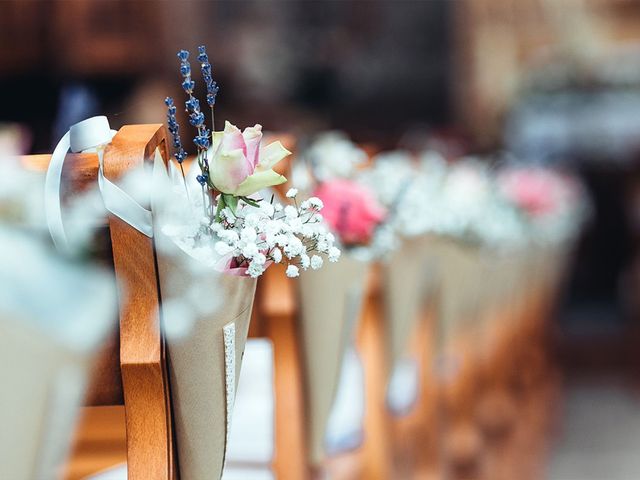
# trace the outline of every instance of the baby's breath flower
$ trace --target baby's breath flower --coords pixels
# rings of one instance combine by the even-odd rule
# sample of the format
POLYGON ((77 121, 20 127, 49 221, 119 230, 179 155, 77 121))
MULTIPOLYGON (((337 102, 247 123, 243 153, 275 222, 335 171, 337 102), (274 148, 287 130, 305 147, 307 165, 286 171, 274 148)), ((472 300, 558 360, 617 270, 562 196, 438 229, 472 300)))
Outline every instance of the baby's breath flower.
POLYGON ((255 256, 259 254, 259 250, 256 244, 254 243, 247 243, 242 249, 242 255, 247 258, 254 258, 255 256))
POLYGON ((298 217, 298 213, 297 209, 293 206, 291 205, 287 205, 284 209, 285 215, 287 219, 293 219, 298 217))
POLYGON ((271 251, 270 255, 274 262, 276 263, 280 263, 282 259, 282 253, 280 249, 276 247, 274 247, 271 251))
POLYGON ((330 247, 328 253, 329 261, 332 262, 337 262, 341 254, 341 251, 336 247, 330 247))
POLYGON ((261 202, 260 207, 263 213, 268 217, 270 217, 274 215, 275 211, 275 209, 273 205, 267 202, 261 202))
POLYGON ((256 263, 260 265, 264 265, 266 262, 266 256, 261 252, 259 252, 259 253, 253 256, 253 263, 256 263))
POLYGON ((223 241, 217 241, 214 248, 219 255, 224 256, 232 252, 234 249, 233 247, 223 241))
POLYGON ((295 188, 291 188, 287 191, 286 196, 288 198, 293 198, 297 196, 298 192, 299 191, 295 188))
POLYGON ((330 245, 324 237, 319 237, 318 241, 316 246, 317 250, 323 253, 328 253, 330 248, 330 245))
POLYGON ((289 265, 286 270, 286 273, 287 277, 294 278, 299 276, 299 269, 297 266, 293 265, 289 265))
POLYGON ((307 200, 310 206, 310 207, 317 211, 320 211, 324 206, 322 200, 317 197, 311 197, 307 200))
POLYGON ((256 213, 251 213, 247 215, 246 216, 244 220, 245 226, 253 228, 256 228, 260 222, 260 215, 256 213))
POLYGON ((246 225, 241 231, 240 237, 243 241, 248 242, 255 242, 257 237, 257 233, 255 229, 246 225))
POLYGON ((252 278, 256 278, 263 274, 265 270, 264 264, 257 263, 254 259, 249 265, 247 272, 252 278))
POLYGON ((323 258, 318 255, 313 255, 310 261, 310 265, 313 270, 317 270, 321 268, 323 264, 323 258))
POLYGON ((234 244, 238 242, 239 240, 239 236, 237 232, 233 230, 223 230, 218 233, 219 238, 226 241, 230 244, 234 244))
POLYGON ((294 218, 289 221, 289 225, 293 233, 301 233, 302 227, 303 227, 303 223, 301 219, 299 218, 294 218))
POLYGON ((306 254, 304 254, 300 256, 300 264, 303 269, 306 270, 309 268, 310 264, 310 257, 306 254))

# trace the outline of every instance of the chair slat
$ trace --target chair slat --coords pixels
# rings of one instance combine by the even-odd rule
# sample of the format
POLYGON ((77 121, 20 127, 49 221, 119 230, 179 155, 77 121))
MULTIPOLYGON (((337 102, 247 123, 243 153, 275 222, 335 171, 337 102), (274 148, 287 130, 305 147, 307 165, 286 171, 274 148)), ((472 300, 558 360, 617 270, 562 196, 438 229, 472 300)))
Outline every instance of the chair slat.
MULTIPOLYGON (((110 215, 109 222, 115 270, 120 289, 120 359, 124 393, 127 429, 128 480, 165 479, 170 480, 176 477, 168 380, 163 339, 161 335, 159 308, 160 303, 154 243, 152 239, 147 237, 117 217, 110 215)), ((104 166, 105 177, 114 181, 127 172, 152 160, 156 148, 160 148, 163 158, 167 161, 166 131, 162 125, 140 125, 122 127, 105 151, 104 166)))

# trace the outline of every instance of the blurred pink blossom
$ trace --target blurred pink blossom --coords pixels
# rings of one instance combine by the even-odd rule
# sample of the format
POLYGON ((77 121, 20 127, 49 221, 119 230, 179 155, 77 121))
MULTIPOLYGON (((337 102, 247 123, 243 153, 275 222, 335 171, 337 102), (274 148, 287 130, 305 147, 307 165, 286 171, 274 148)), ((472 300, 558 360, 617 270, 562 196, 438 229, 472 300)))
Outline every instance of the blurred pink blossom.
POLYGON ((351 181, 343 179, 337 179, 320 184, 313 195, 320 198, 324 204, 322 214, 327 223, 340 238, 345 245, 361 245, 369 242, 377 225, 383 221, 386 216, 386 210, 379 204, 370 190, 363 186, 351 181))

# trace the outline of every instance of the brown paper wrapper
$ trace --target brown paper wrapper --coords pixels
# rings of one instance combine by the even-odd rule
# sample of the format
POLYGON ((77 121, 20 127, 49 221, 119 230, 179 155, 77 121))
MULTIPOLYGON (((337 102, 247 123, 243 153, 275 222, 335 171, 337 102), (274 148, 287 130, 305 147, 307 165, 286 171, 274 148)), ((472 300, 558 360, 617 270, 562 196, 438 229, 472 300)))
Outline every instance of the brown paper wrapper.
POLYGON ((480 283, 488 279, 482 279, 482 251, 477 247, 457 242, 453 240, 442 240, 439 245, 439 262, 438 273, 439 283, 438 312, 439 336, 441 344, 445 343, 463 328, 473 326, 478 317, 478 311, 480 295, 480 283))
POLYGON ((344 355, 361 309, 363 292, 369 267, 368 263, 353 259, 347 254, 343 254, 337 263, 326 263, 321 270, 304 272, 299 279, 300 302, 303 345, 308 397, 310 461, 316 466, 323 461, 325 454, 324 441, 329 416, 335 396, 344 355))
MULTIPOLYGON (((211 268, 204 274, 191 256, 177 248, 171 251, 170 240, 159 233, 155 239, 163 245, 158 251, 158 265, 162 298, 187 296, 188 290, 197 287, 199 292, 210 292, 199 300, 216 304, 218 308, 210 312, 203 312, 193 308, 189 310, 197 314, 186 334, 177 337, 167 336, 167 346, 171 396, 173 410, 179 469, 181 478, 196 480, 221 477, 223 468, 227 441, 229 408, 233 409, 233 403, 227 406, 229 381, 226 377, 224 327, 231 323, 235 323, 235 366, 231 376, 233 380, 232 401, 238 384, 243 354, 246 343, 256 285, 255 279, 230 275, 218 272, 211 268)), ((181 320, 170 316, 179 314, 179 310, 165 309, 161 317, 164 323, 181 320)))
MULTIPOLYGON (((0 397, 0 479, 25 480, 52 478, 58 477, 69 447, 75 423, 83 399, 89 373, 98 348, 78 348, 57 340, 51 334, 34 327, 20 318, 8 318, 0 316, 0 384, 3 392, 0 397)), ((98 326, 99 332, 94 332, 100 339, 104 338, 104 326, 98 326)), ((90 344, 97 345, 93 339, 90 344)))
POLYGON ((435 266, 434 245, 435 240, 431 237, 417 237, 404 240, 401 247, 393 254, 390 260, 384 267, 384 291, 386 324, 386 337, 388 357, 388 372, 392 372, 397 361, 402 357, 406 350, 409 337, 417 322, 421 307, 425 300, 426 295, 435 278, 434 270, 435 266))

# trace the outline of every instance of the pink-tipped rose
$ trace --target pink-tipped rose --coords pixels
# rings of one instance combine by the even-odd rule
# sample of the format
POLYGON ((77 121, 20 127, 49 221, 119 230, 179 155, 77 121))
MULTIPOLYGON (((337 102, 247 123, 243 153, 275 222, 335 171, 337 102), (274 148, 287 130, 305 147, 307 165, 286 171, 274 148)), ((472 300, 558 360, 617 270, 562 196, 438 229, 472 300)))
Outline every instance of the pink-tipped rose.
POLYGON ((336 179, 321 184, 313 194, 321 199, 324 205, 322 215, 328 224, 338 235, 345 245, 361 245, 369 242, 377 225, 383 221, 386 215, 386 211, 377 201, 373 195, 367 188, 348 180, 336 179))
POLYGON ((262 127, 258 124, 253 127, 247 127, 243 132, 227 121, 223 132, 214 132, 214 144, 209 153, 210 177, 216 189, 224 193, 239 196, 247 196, 255 193, 262 189, 286 182, 286 178, 271 169, 281 160, 291 153, 278 141, 261 148, 262 132, 262 127))

